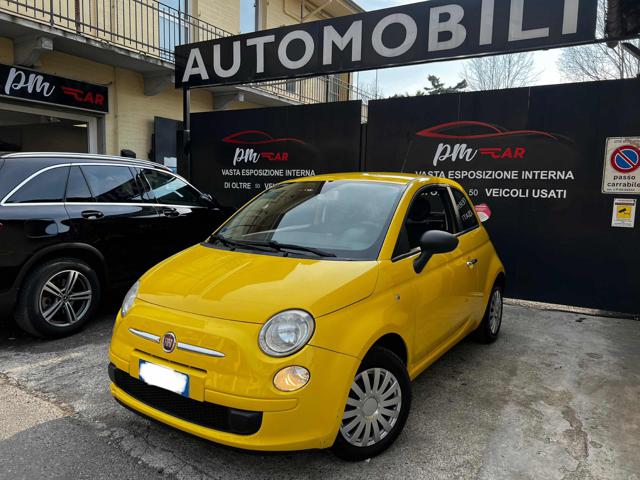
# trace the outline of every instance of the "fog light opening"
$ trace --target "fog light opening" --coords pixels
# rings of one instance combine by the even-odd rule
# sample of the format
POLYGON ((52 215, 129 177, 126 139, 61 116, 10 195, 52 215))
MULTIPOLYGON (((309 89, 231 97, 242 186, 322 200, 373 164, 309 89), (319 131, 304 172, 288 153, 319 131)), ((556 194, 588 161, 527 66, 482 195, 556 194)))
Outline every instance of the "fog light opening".
POLYGON ((310 381, 310 373, 306 368, 299 366, 290 366, 282 369, 276 373, 273 380, 274 386, 279 390, 285 392, 290 392, 298 390, 305 386, 310 381))

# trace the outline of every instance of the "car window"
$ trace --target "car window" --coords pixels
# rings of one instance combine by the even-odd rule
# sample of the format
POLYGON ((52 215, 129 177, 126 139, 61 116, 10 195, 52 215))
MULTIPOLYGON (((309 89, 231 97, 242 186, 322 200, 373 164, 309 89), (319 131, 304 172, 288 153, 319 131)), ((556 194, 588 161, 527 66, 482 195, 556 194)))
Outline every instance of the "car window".
POLYGON ((62 202, 63 200, 67 178, 69 171, 69 167, 57 167, 43 172, 31 179, 10 197, 6 203, 30 203, 53 202, 62 202))
POLYGON ((461 231, 466 231, 474 228, 478 226, 478 222, 472 205, 470 204, 465 195, 456 188, 451 189, 460 217, 461 225, 461 231))
POLYGON ((82 170, 92 192, 97 202, 108 203, 118 203, 139 202, 141 197, 136 182, 130 169, 125 166, 119 166, 93 165, 91 166, 83 166, 82 170))
POLYGON ((65 198, 66 202, 93 202, 93 198, 86 180, 79 166, 73 166, 70 171, 67 186, 65 198))
POLYGON ((254 199, 217 232, 228 241, 263 244, 267 245, 273 242, 306 248, 318 249, 344 259, 376 260, 405 185, 392 183, 336 180, 332 181, 304 181, 287 183, 275 186, 254 199))
POLYGON ((438 230, 455 233, 450 197, 446 188, 442 187, 429 187, 418 192, 411 203, 397 241, 394 257, 405 254, 419 247, 420 239, 425 232, 433 230, 438 230))
POLYGON ((143 173, 147 181, 150 186, 152 195, 157 199, 158 203, 174 205, 187 205, 196 206, 201 205, 201 195, 197 190, 179 178, 167 173, 155 170, 148 169, 144 169, 143 173))

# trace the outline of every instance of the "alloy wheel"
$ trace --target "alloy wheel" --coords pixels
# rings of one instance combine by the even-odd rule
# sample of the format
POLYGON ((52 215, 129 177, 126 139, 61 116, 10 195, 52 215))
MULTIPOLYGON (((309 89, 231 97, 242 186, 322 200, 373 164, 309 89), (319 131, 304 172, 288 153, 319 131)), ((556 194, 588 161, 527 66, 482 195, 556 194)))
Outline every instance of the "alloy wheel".
POLYGON ((492 295, 490 308, 489 313, 489 328, 492 335, 496 335, 499 330, 501 322, 502 316, 503 304, 502 295, 500 290, 496 289, 492 295))
POLYGON ((58 272, 49 278, 41 289, 38 302, 40 313, 46 322, 55 327, 66 327, 74 324, 81 320, 90 308, 93 296, 91 285, 87 277, 82 273, 76 270, 69 269, 58 272))
POLYGON ((340 430, 345 440, 354 446, 365 447, 373 445, 381 441, 391 432, 399 417, 402 406, 402 393, 400 385, 396 377, 389 371, 383 368, 372 368, 360 372, 356 377, 350 390, 340 430))

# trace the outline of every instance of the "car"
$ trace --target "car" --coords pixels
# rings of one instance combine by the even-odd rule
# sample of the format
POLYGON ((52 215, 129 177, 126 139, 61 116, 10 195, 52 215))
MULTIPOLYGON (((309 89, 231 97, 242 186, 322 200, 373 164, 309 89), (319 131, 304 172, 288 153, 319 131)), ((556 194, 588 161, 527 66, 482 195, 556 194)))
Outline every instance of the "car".
POLYGON ((110 390, 116 400, 131 410, 181 430, 221 444, 252 450, 299 450, 331 447, 340 458, 359 461, 379 454, 393 443, 406 423, 412 401, 411 381, 470 332, 487 344, 497 339, 501 327, 505 270, 466 193, 452 180, 414 175, 354 173, 325 175, 285 181, 262 193, 236 213, 207 240, 155 266, 140 278, 126 295, 115 323, 110 349, 110 390))
POLYGON ((15 153, 0 156, 0 310, 5 317, 13 315, 17 325, 30 334, 42 337, 62 337, 76 332, 90 319, 106 289, 120 285, 126 290, 135 279, 159 261, 208 237, 227 217, 227 212, 208 195, 199 191, 183 179, 157 163, 135 159, 100 155, 53 153, 15 153))

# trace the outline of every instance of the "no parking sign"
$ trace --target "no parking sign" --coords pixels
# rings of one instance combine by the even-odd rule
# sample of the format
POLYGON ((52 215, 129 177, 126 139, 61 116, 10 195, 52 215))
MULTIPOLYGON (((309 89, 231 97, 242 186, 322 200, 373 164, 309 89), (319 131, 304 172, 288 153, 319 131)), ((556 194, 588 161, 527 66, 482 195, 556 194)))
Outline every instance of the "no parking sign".
POLYGON ((608 138, 605 154, 602 189, 602 193, 617 193, 640 194, 640 137, 616 137, 612 138, 608 138))

